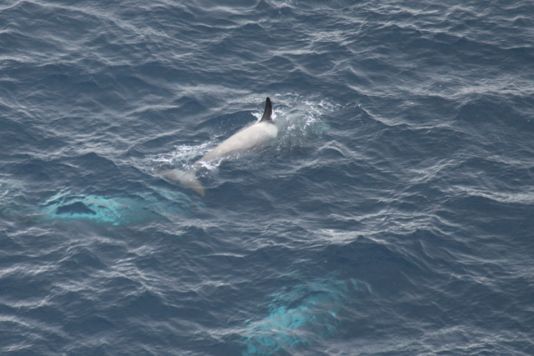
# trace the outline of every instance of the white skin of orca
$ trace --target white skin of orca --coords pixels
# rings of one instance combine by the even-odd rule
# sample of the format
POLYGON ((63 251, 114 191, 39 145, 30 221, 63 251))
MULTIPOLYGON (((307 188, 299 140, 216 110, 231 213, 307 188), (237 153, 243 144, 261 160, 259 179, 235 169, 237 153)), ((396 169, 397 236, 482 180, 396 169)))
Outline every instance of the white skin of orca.
POLYGON ((161 173, 162 177, 173 182, 178 182, 202 196, 205 194, 204 188, 196 176, 196 171, 203 163, 221 159, 235 154, 242 153, 263 145, 277 137, 278 129, 275 124, 270 121, 261 121, 255 123, 240 130, 208 152, 199 160, 193 165, 193 169, 190 171, 169 170, 161 173))
POLYGON ((262 121, 253 124, 240 130, 214 148, 203 156, 195 165, 198 163, 212 161, 236 154, 248 151, 264 144, 277 137, 278 131, 277 127, 271 122, 266 121, 262 121))

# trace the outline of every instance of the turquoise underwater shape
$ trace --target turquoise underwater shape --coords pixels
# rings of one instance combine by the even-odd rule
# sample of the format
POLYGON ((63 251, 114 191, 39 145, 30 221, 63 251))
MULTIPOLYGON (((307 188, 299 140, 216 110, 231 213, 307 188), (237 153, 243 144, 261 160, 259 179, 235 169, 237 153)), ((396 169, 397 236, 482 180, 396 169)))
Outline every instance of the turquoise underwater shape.
POLYGON ((117 198, 95 195, 70 195, 59 193, 46 201, 42 210, 49 219, 70 220, 85 220, 116 225, 126 222, 135 209, 138 202, 129 198, 117 198))
POLYGON ((190 208, 190 201, 185 195, 178 197, 172 195, 175 205, 161 200, 156 197, 145 194, 145 196, 131 197, 97 195, 93 194, 85 195, 72 195, 68 191, 58 193, 47 200, 43 205, 41 210, 44 214, 46 218, 54 220, 73 220, 90 221, 102 224, 110 224, 115 226, 141 222, 163 216, 182 213, 190 208))
POLYGON ((275 294, 269 306, 269 313, 265 318, 251 322, 246 326, 245 337, 246 350, 242 353, 243 356, 262 355, 272 355, 284 351, 290 351, 300 347, 304 347, 320 338, 326 338, 335 334, 339 323, 338 313, 350 299, 352 295, 364 283, 351 279, 346 281, 325 279, 299 285, 289 290, 275 294))

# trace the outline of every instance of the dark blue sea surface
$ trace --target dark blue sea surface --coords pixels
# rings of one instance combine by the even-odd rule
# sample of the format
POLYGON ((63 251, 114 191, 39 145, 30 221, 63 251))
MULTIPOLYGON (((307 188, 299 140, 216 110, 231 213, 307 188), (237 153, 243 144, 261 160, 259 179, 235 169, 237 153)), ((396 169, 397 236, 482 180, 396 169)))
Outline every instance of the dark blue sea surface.
POLYGON ((146 1, 4 0, 0 2, 0 355, 530 355, 534 354, 534 2, 530 0, 357 1, 237 0, 146 1), (206 189, 205 197, 158 177, 161 169, 186 169, 207 151, 261 115, 266 96, 272 98, 279 137, 266 147, 204 167, 197 173, 206 189))

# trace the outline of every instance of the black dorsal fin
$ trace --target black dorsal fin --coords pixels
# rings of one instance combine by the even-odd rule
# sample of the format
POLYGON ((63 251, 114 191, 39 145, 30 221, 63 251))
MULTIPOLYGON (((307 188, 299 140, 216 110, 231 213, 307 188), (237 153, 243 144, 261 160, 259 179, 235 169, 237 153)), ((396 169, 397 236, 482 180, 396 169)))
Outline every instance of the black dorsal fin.
POLYGON ((265 107, 263 115, 261 119, 260 118, 260 122, 265 121, 272 121, 272 117, 271 119, 272 113, 272 105, 271 101, 269 97, 267 97, 265 103, 265 107))

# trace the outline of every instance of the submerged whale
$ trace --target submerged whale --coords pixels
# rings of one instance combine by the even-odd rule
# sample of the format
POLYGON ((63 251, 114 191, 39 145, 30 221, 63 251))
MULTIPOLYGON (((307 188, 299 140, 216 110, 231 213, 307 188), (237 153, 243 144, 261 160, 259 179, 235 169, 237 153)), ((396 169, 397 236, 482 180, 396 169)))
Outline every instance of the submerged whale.
POLYGON ((265 102, 265 107, 263 115, 260 120, 239 130, 214 148, 206 153, 202 158, 195 162, 191 170, 187 171, 182 171, 177 169, 167 170, 160 173, 161 178, 174 183, 177 182, 203 196, 205 192, 204 188, 196 176, 196 172, 203 164, 221 159, 235 154, 242 153, 263 145, 277 137, 278 133, 278 129, 272 120, 272 102, 268 96, 265 102))
POLYGON ((186 215, 193 208, 192 201, 185 193, 173 192, 157 188, 149 192, 138 192, 134 195, 73 194, 68 190, 60 191, 45 201, 40 207, 40 215, 48 220, 79 221, 88 221, 99 224, 110 224, 116 226, 120 226, 144 222, 159 219, 174 218, 177 214, 186 215))
POLYGON ((345 317, 343 313, 348 304, 355 303, 362 297, 371 292, 370 286, 363 281, 355 279, 340 279, 330 275, 325 278, 320 278, 284 288, 272 295, 267 307, 268 313, 262 318, 249 320, 241 331, 245 347, 241 356, 259 356, 301 354, 306 354, 304 349, 335 335, 345 317))

